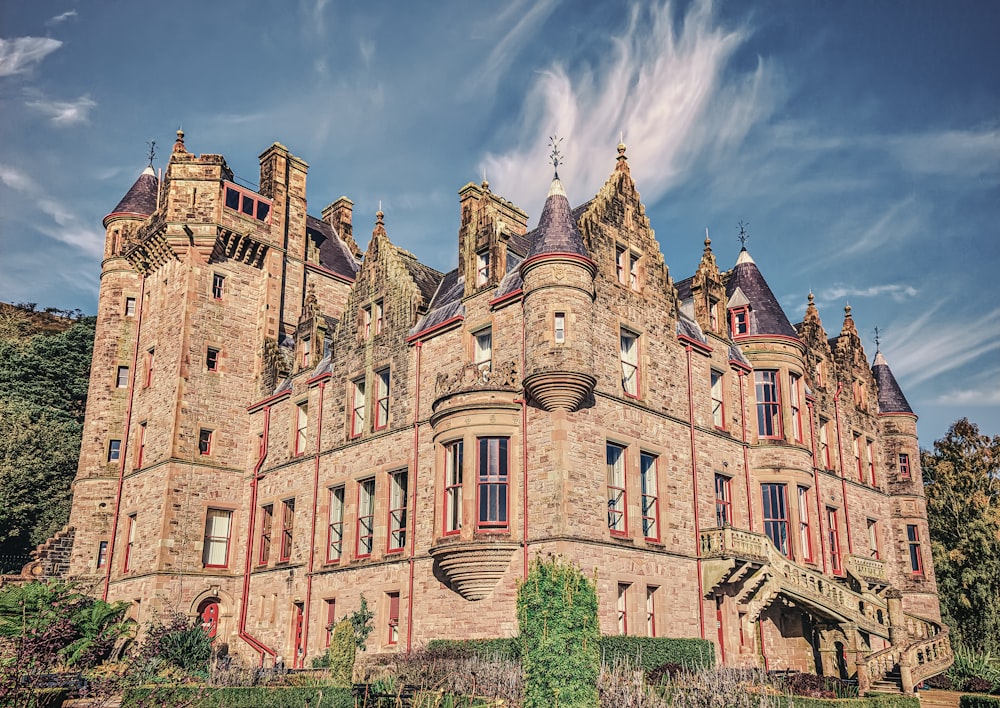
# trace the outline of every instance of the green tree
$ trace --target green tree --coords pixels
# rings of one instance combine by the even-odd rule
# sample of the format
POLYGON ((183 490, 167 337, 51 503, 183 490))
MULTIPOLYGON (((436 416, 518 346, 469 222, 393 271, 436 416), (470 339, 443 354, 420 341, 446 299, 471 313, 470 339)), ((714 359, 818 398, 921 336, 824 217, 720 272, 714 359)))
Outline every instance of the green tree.
POLYGON ((353 672, 357 650, 355 629, 350 619, 344 619, 335 626, 328 651, 331 680, 335 686, 350 687, 353 681, 353 672))
POLYGON ((964 418, 952 424, 945 437, 935 442, 933 451, 921 451, 921 462, 926 493, 932 552, 944 619, 953 630, 958 641, 968 647, 995 652, 1000 651, 1000 436, 981 435, 978 426, 964 418))
POLYGON ((537 559, 532 563, 528 576, 519 587, 516 604, 519 628, 526 708, 590 708, 598 705, 597 679, 600 668, 598 606, 594 584, 587 580, 576 566, 557 558, 544 561, 537 559))

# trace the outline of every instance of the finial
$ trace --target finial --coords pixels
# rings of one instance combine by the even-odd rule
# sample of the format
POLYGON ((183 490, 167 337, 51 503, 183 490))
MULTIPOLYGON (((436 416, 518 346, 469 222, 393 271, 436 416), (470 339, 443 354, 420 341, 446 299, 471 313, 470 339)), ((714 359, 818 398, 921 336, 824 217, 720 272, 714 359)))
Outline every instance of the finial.
POLYGON ((851 306, 847 303, 845 306, 845 319, 851 319, 852 317, 852 313, 851 315, 852 310, 851 306))
POLYGON ((706 251, 710 250, 711 242, 709 235, 709 229, 707 226, 705 229, 705 238, 704 243, 706 251))
POLYGON ((813 292, 810 291, 808 294, 808 305, 810 306, 814 306, 814 302, 815 298, 813 292))
POLYGON ((880 331, 877 325, 874 328, 874 336, 873 338, 876 345, 876 353, 880 352, 880 331))
POLYGON ((156 144, 155 140, 153 141, 149 141, 146 143, 149 149, 148 154, 149 167, 152 168, 153 164, 156 154, 156 144))
POLYGON ((184 141, 185 134, 182 128, 178 128, 176 132, 176 141, 173 147, 173 152, 186 152, 184 141))
POLYGON ((742 248, 745 250, 746 246, 746 242, 749 240, 750 236, 747 230, 748 225, 749 227, 749 222, 745 222, 741 220, 738 224, 739 231, 739 235, 738 237, 741 243, 742 248))
POLYGON ((483 174, 482 187, 485 191, 489 191, 489 183, 487 179, 487 172, 485 166, 483 169, 483 174))
POLYGON ((383 226, 384 224, 384 213, 382 209, 382 202, 383 201, 379 200, 379 207, 376 213, 376 227, 383 226))
POLYGON ((549 144, 551 148, 550 159, 554 167, 554 176, 558 179, 558 166, 562 161, 562 157, 559 146, 563 139, 554 135, 549 137, 549 144))
POLYGON ((627 161, 626 150, 626 146, 623 141, 623 131, 620 134, 620 141, 616 148, 618 153, 616 169, 618 171, 629 172, 627 161))

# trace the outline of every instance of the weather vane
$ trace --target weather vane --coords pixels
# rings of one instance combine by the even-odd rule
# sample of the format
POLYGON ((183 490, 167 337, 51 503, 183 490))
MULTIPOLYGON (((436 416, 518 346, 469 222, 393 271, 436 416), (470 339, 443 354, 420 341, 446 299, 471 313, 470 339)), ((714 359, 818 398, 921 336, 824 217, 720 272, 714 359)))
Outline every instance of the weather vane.
POLYGON ((878 326, 874 326, 874 342, 876 345, 876 352, 880 351, 880 331, 878 326))
POLYGON ((549 143, 552 149, 550 154, 550 158, 554 167, 557 176, 558 173, 558 166, 562 161, 562 157, 559 146, 563 139, 555 136, 550 136, 549 143))
POLYGON ((149 167, 152 168, 153 164, 156 154, 156 141, 148 141, 147 145, 149 148, 148 156, 149 162, 149 167))
POLYGON ((739 232, 739 239, 743 248, 745 248, 746 243, 750 236, 747 230, 748 225, 749 227, 749 222, 740 221, 738 222, 739 232))

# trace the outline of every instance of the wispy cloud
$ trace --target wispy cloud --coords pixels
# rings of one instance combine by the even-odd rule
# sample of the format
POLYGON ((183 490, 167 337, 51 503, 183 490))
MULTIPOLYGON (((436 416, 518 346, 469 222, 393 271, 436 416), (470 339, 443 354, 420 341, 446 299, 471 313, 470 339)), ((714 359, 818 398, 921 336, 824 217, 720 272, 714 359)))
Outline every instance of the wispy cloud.
POLYGON ((496 88, 499 79, 507 70, 516 56, 559 4, 559 0, 517 0, 508 4, 499 16, 492 17, 485 29, 475 32, 486 37, 494 37, 497 28, 509 27, 496 43, 483 63, 481 70, 472 72, 465 91, 492 93, 496 88))
POLYGON ((850 243, 841 247, 843 257, 852 256, 872 250, 888 243, 904 240, 912 233, 918 231, 921 226, 914 207, 916 200, 912 194, 891 204, 880 214, 866 224, 862 224, 862 230, 857 235, 845 234, 844 242, 850 243))
POLYGON ((79 249, 90 256, 100 256, 103 252, 104 234, 83 223, 76 212, 48 193, 28 175, 10 165, 0 163, 0 183, 24 196, 35 209, 49 218, 33 224, 36 229, 54 239, 79 249))
POLYGON ((325 14, 326 8, 329 4, 329 0, 311 0, 302 5, 306 19, 306 31, 311 34, 322 35, 325 31, 325 14))
POLYGON ((47 20, 45 24, 51 26, 56 25, 78 16, 78 12, 74 9, 57 15, 47 20))
POLYGON ((62 46, 63 42, 50 38, 25 36, 11 39, 0 39, 0 76, 8 76, 26 72, 43 60, 47 56, 62 46))
POLYGON ((831 304, 849 302, 854 299, 871 298, 875 297, 882 298, 888 297, 897 302, 902 302, 910 298, 917 296, 919 291, 910 284, 891 283, 893 284, 879 284, 862 287, 838 285, 820 290, 816 295, 816 302, 818 307, 831 304))
POLYGON ((750 33, 746 27, 728 30, 717 26, 711 2, 698 0, 678 23, 673 21, 670 4, 659 4, 647 10, 634 7, 625 33, 613 39, 607 61, 572 73, 558 64, 541 73, 527 99, 517 145, 506 153, 487 155, 483 161, 498 190, 535 214, 550 174, 543 166, 546 136, 556 133, 565 137, 566 162, 559 172, 573 200, 595 192, 614 166, 614 148, 621 130, 634 151, 629 157, 630 166, 648 204, 654 202, 678 181, 695 159, 719 158, 741 141, 748 131, 768 115, 772 104, 768 74, 762 60, 751 72, 723 77, 734 53, 745 43, 750 33))
POLYGON ((889 139, 886 144, 908 170, 917 173, 949 177, 960 176, 978 178, 988 174, 1000 178, 1000 127, 990 126, 976 130, 952 130, 905 135, 889 139))
POLYGON ((86 95, 72 101, 59 101, 41 98, 25 102, 28 107, 47 116, 54 125, 61 127, 87 122, 89 118, 89 112, 98 104, 86 95))
POLYGON ((364 63, 365 67, 370 67, 373 58, 375 53, 375 44, 374 40, 363 38, 359 41, 359 50, 362 60, 364 63))
MULTIPOLYGON (((998 379, 994 377, 984 387, 964 388, 952 389, 940 395, 935 399, 935 403, 948 406, 966 406, 971 407, 1000 405, 1000 384, 997 383, 998 379)), ((996 376, 1000 376, 1000 371, 996 371, 996 376)))

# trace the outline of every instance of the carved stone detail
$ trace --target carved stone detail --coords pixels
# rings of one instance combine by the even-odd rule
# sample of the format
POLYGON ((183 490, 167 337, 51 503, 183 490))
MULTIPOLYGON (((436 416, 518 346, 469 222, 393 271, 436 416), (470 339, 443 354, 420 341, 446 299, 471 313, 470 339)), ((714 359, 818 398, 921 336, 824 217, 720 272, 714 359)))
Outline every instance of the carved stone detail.
POLYGON ((493 368, 485 370, 480 369, 475 363, 468 363, 450 373, 438 373, 435 383, 435 398, 440 398, 460 392, 474 390, 502 390, 515 391, 520 388, 517 361, 498 362, 493 368))
POLYGON ((453 589, 466 599, 474 601, 487 597, 508 568, 511 559, 519 544, 511 542, 498 542, 485 540, 470 543, 444 544, 431 548, 430 553, 438 567, 448 580, 453 589))

